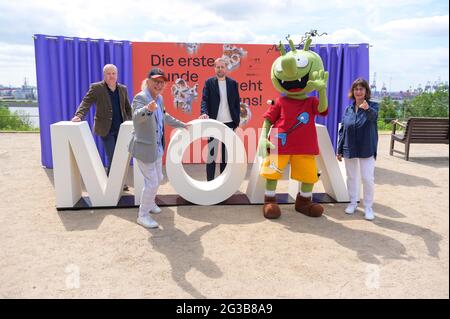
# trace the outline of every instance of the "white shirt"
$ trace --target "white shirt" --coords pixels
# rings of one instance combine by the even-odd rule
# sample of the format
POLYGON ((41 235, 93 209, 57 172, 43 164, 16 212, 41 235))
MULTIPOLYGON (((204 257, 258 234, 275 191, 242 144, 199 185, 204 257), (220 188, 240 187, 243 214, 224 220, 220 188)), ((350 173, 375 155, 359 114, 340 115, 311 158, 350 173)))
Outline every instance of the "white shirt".
POLYGON ((227 97, 226 80, 218 80, 220 95, 220 102, 217 117, 217 121, 219 121, 223 123, 228 123, 233 121, 230 113, 228 101, 227 97))

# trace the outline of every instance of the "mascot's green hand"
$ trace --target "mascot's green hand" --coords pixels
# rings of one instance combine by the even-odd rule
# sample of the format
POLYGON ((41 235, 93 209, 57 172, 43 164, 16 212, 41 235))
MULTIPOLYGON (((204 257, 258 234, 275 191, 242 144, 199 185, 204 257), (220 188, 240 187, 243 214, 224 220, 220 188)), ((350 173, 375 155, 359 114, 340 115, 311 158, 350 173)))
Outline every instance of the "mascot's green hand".
POLYGON ((327 71, 319 70, 321 71, 315 71, 312 73, 310 78, 307 83, 308 86, 315 90, 320 91, 327 88, 327 84, 328 78, 329 75, 327 71))
POLYGON ((276 149, 275 148, 274 144, 270 142, 267 138, 263 137, 261 137, 259 142, 258 149, 258 155, 261 157, 265 158, 269 155, 268 148, 272 149, 276 149))

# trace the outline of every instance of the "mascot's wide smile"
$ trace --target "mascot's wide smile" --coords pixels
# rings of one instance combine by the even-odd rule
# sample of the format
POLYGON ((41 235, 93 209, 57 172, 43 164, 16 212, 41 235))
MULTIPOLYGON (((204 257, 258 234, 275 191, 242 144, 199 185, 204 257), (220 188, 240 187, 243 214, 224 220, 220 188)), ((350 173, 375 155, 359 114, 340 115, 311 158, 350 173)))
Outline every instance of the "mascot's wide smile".
POLYGON ((283 88, 287 91, 292 92, 297 92, 301 91, 306 87, 309 77, 309 73, 307 73, 307 74, 299 79, 292 81, 281 80, 274 75, 275 77, 283 88))

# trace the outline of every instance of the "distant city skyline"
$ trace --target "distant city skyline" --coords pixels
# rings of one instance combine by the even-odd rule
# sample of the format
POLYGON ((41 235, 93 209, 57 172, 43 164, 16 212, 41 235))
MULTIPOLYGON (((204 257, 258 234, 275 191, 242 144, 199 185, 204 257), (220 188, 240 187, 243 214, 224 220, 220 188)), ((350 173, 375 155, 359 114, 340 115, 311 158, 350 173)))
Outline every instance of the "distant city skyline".
POLYGON ((303 0, 248 0, 244 1, 228 0, 210 0, 206 3, 189 0, 175 0, 170 2, 134 0, 129 1, 111 0, 106 1, 74 0, 69 2, 26 0, 18 2, 0 0, 0 85, 20 86, 26 76, 30 85, 36 85, 33 34, 59 35, 74 37, 138 41, 259 44, 275 44, 290 34, 296 43, 305 32, 315 29, 328 34, 316 39, 316 43, 369 43, 370 77, 368 81, 373 82, 373 73, 377 74, 377 86, 381 87, 384 83, 390 91, 406 90, 438 81, 448 82, 449 66, 449 9, 447 0, 380 0, 376 2, 358 2, 347 0, 326 0, 314 2, 303 0), (17 21, 27 21, 18 25, 17 21))
POLYGON ((0 84, 0 101, 1 99, 10 98, 18 99, 36 100, 37 98, 37 87, 34 85, 30 85, 25 77, 24 82, 21 86, 6 86, 1 83, 0 84))
MULTIPOLYGON (((443 82, 439 80, 434 82, 428 81, 426 85, 422 87, 421 85, 415 88, 411 87, 407 89, 397 91, 389 90, 384 83, 379 87, 376 83, 376 73, 370 83, 370 87, 372 91, 372 98, 375 100, 380 100, 387 96, 388 96, 395 100, 399 100, 410 99, 423 92, 433 92, 438 86, 443 85, 448 88, 448 82, 443 82)), ((37 100, 37 86, 28 84, 27 78, 25 78, 23 84, 19 86, 4 85, 0 82, 0 100, 3 99, 12 97, 16 99, 24 99, 37 100)))

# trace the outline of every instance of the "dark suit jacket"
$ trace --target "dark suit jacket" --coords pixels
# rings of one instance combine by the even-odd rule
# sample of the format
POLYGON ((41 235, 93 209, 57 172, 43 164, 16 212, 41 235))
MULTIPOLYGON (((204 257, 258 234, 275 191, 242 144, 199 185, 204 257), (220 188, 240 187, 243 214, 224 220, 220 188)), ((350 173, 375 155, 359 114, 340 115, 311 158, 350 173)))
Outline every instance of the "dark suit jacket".
MULTIPOLYGON (((218 81, 217 77, 212 77, 207 79, 204 86, 202 94, 201 110, 201 114, 206 114, 212 119, 217 119, 218 112, 220 103, 220 93, 219 88, 218 81)), ((240 99, 239 94, 238 83, 234 80, 226 76, 227 99, 229 106, 232 119, 236 127, 239 126, 240 118, 240 99)))
MULTIPOLYGON (((91 84, 90 88, 80 104, 75 114, 77 117, 83 118, 89 110, 92 104, 96 103, 96 108, 94 120, 94 133, 100 136, 106 136, 110 130, 112 122, 112 103, 108 91, 107 84, 103 81, 91 84)), ((117 89, 119 90, 120 108, 123 121, 132 120, 131 108, 128 97, 127 87, 121 84, 117 83, 117 89)))

